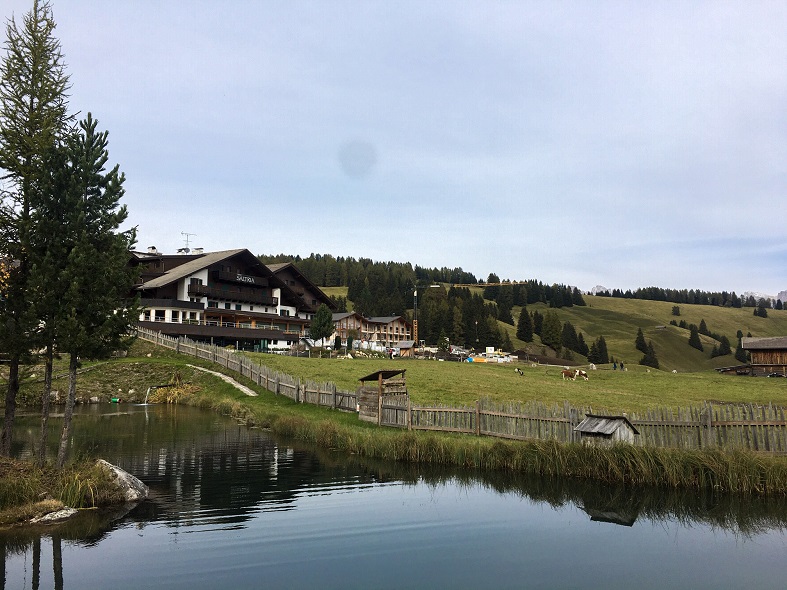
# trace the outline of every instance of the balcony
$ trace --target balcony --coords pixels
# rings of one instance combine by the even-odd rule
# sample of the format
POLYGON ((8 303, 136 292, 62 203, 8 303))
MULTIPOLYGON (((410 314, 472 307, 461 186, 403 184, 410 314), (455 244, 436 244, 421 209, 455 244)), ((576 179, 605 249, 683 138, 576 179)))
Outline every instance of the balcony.
POLYGON ((233 301, 271 306, 275 307, 278 306, 278 298, 264 295, 251 291, 243 291, 239 289, 232 289, 224 290, 197 284, 190 284, 188 287, 188 295, 194 297, 205 297, 222 300, 229 300, 233 301))
POLYGON ((213 281, 247 285, 258 287, 268 287, 268 279, 263 277, 247 275, 237 272, 215 271, 211 271, 211 277, 213 281))

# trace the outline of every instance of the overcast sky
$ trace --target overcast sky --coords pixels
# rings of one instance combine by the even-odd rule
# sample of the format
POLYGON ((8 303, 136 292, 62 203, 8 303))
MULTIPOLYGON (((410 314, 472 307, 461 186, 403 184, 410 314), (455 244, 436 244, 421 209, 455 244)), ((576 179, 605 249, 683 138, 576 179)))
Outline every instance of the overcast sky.
MULTIPOLYGON (((139 227, 139 249, 154 245, 167 253, 188 245, 216 250, 244 247, 255 253, 329 254, 462 268, 484 280, 491 271, 504 278, 626 289, 651 286, 775 294, 787 288, 787 2, 672 2, 312 1, 51 1, 72 84, 71 110, 92 114, 109 133, 110 160, 125 172, 130 223, 139 227)), ((3 0, 3 17, 23 17, 33 0, 3 0)))

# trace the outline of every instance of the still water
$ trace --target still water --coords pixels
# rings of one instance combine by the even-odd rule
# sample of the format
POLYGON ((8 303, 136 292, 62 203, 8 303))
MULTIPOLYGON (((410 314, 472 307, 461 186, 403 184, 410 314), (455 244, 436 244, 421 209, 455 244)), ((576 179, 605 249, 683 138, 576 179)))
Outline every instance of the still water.
MULTIPOLYGON (((151 406, 92 406, 75 416, 75 452, 82 456, 101 456, 134 474, 151 487, 151 499, 133 508, 105 513, 90 510, 62 527, 0 533, 4 589, 166 588, 194 590, 204 588, 663 588, 784 588, 787 584, 787 502, 780 500, 739 500, 711 495, 680 495, 653 490, 634 490, 574 482, 427 469, 342 456, 325 450, 302 448, 278 441, 263 431, 247 429, 212 413, 185 407, 151 406)), ((16 455, 28 455, 37 434, 37 421, 19 422, 16 455)))

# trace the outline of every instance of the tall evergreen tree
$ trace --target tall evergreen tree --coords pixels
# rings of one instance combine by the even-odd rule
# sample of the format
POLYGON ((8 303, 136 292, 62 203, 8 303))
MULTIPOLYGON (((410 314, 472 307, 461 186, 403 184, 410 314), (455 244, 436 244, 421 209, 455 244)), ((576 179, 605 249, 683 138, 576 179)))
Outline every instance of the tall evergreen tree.
POLYGON ((609 356, 606 342, 602 334, 597 340, 597 345, 599 361, 600 364, 605 364, 609 363, 609 356))
POLYGON ((697 350, 704 351, 704 348, 701 341, 699 337, 699 331, 696 326, 692 325, 689 340, 689 345, 697 349, 697 350))
POLYGON ((2 435, 0 435, 0 453, 6 455, 10 453, 21 362, 33 346, 29 337, 38 321, 29 313, 28 302, 30 270, 30 231, 33 208, 31 201, 40 189, 45 155, 58 144, 72 119, 68 114, 67 95, 69 84, 59 41, 54 36, 55 22, 48 2, 34 0, 32 10, 24 16, 20 26, 13 17, 8 21, 6 29, 5 55, 0 66, 0 168, 7 188, 0 195, 0 257, 13 261, 7 287, 7 296, 0 310, 0 346, 10 354, 10 360, 2 435))
POLYGON ((120 205, 125 177, 117 165, 107 172, 105 167, 108 161, 108 132, 96 132, 97 123, 88 112, 87 118, 80 123, 80 131, 68 141, 70 183, 67 195, 69 210, 63 230, 70 247, 63 271, 68 286, 61 301, 62 313, 58 320, 58 348, 69 355, 69 388, 57 460, 59 468, 65 464, 72 428, 72 417, 76 390, 77 370, 80 358, 103 358, 127 345, 126 335, 138 315, 138 307, 127 299, 136 278, 136 272, 129 264, 129 251, 135 242, 135 229, 119 233, 119 227, 127 218, 127 207, 120 205))
POLYGON ((639 328, 635 339, 635 348, 640 351, 644 354, 647 353, 647 345, 641 328, 639 328))
POLYGON ((652 341, 649 341, 646 347, 646 350, 643 357, 639 362, 640 365, 648 366, 659 370, 659 364, 652 341))
POLYGON ((530 314, 525 306, 523 306, 520 313, 517 325, 516 337, 525 342, 533 342, 533 329, 532 320, 530 314))
POLYGON ((562 347, 561 343, 562 333, 562 327, 558 316, 555 311, 549 310, 544 317, 541 338, 542 343, 553 348, 559 353, 562 347))

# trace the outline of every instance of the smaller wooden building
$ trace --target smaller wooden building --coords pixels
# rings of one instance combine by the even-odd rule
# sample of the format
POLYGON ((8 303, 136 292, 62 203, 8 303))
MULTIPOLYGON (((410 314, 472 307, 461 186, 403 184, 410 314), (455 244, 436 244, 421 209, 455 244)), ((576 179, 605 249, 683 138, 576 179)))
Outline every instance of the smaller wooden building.
POLYGON ((358 399, 359 419, 380 425, 381 419, 383 397, 408 397, 405 378, 405 370, 380 370, 359 379, 361 383, 358 392, 358 399))
POLYGON ((765 338, 743 337, 741 340, 741 347, 749 352, 751 356, 751 376, 762 376, 774 374, 779 374, 787 377, 787 337, 773 337, 765 338))
POLYGON ((638 431, 625 416, 603 416, 587 414, 585 419, 573 429, 579 433, 580 441, 594 444, 611 445, 617 442, 624 442, 632 444, 635 442, 635 436, 640 434, 638 431))

